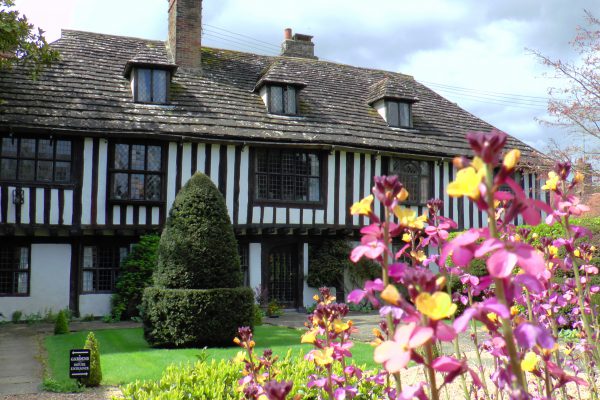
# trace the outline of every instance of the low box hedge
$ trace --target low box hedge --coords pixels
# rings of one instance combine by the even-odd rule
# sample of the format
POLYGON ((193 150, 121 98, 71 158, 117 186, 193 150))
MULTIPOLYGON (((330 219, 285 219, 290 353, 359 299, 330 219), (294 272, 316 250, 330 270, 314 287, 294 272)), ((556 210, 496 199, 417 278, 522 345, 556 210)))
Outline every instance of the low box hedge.
POLYGON ((142 305, 142 315, 144 326, 144 335, 149 344, 155 347, 192 347, 215 346, 231 346, 239 326, 253 326, 253 316, 254 294, 250 288, 241 287, 235 288, 201 289, 169 289, 154 287, 145 288, 142 305))

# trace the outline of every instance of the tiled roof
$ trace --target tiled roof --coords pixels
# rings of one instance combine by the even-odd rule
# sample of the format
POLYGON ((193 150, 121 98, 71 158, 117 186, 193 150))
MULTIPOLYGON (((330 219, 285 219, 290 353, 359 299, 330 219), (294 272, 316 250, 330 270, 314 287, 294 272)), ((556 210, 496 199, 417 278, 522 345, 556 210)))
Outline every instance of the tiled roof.
MULTIPOLYGON (((490 131, 493 127, 428 88, 405 75, 311 59, 284 57, 272 57, 234 51, 204 48, 202 52, 202 73, 179 70, 172 81, 170 91, 170 106, 159 106, 133 103, 129 81, 122 76, 127 61, 139 59, 170 64, 164 42, 67 30, 53 46, 61 52, 62 60, 46 70, 37 81, 32 81, 25 70, 17 68, 0 76, 0 131, 11 127, 94 132, 118 136, 142 134, 146 137, 159 134, 213 139, 318 144, 364 148, 403 153, 443 156, 469 155, 464 133, 473 130, 490 131), (407 85, 403 88, 420 99, 413 107, 414 129, 392 129, 368 103, 373 92, 370 88, 387 79, 392 83, 396 80, 407 85), (254 90, 260 78, 266 77, 306 83, 299 96, 299 117, 288 118, 268 114, 261 98, 254 90)), ((527 154, 533 149, 511 137, 511 146, 518 146, 527 154)))
POLYGON ((406 76, 405 78, 389 76, 370 86, 368 92, 367 103, 372 104, 378 100, 387 98, 407 100, 411 102, 416 102, 418 99, 414 86, 414 78, 406 76))

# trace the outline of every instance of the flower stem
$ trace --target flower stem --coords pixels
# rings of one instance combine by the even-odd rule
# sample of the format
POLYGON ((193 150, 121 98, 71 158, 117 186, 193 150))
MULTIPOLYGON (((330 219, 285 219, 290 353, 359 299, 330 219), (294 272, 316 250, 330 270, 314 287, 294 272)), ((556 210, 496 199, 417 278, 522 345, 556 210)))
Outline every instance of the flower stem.
POLYGON ((431 400, 439 400, 439 394, 437 386, 435 372, 432 366, 433 358, 433 354, 432 343, 427 343, 425 347, 426 355, 426 363, 427 363, 426 367, 428 372, 429 382, 431 390, 431 400))
MULTIPOLYGON (((527 387, 525 382, 520 364, 512 330, 510 318, 501 318, 503 331, 509 358, 510 367, 513 374, 516 378, 518 386, 522 389, 524 393, 527 393, 527 387)), ((487 208, 489 234, 491 238, 499 238, 496 224, 494 202, 494 177, 492 172, 494 168, 493 164, 488 164, 487 169, 489 171, 486 175, 486 179, 487 191, 486 191, 488 210, 487 208)), ((506 308, 510 308, 507 301, 503 279, 495 278, 495 293, 497 298, 506 308)))

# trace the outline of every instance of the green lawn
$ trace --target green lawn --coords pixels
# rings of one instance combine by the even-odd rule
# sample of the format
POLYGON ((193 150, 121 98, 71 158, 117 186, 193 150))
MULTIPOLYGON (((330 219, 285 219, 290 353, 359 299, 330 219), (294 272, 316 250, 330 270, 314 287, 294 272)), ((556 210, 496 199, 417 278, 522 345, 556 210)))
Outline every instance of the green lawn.
MULTIPOLYGON (((118 385, 130 383, 139 380, 157 380, 168 365, 185 363, 197 361, 203 352, 211 359, 232 359, 240 349, 240 347, 200 349, 155 349, 148 346, 144 339, 141 327, 129 329, 99 330, 94 332, 100 344, 101 363, 103 375, 103 385, 118 385)), ((88 332, 78 332, 65 335, 48 336, 44 341, 48 352, 48 365, 52 379, 66 384, 71 381, 68 377, 68 357, 70 349, 82 348, 88 332)), ((308 352, 313 346, 300 344, 300 337, 303 331, 298 330, 264 325, 255 327, 255 340, 257 344, 257 351, 262 352, 266 348, 271 348, 276 355, 284 356, 290 348, 295 352, 308 352)), ((367 364, 368 369, 376 366, 373 360, 373 350, 370 345, 362 343, 356 343, 352 350, 354 362, 358 364, 367 364)))

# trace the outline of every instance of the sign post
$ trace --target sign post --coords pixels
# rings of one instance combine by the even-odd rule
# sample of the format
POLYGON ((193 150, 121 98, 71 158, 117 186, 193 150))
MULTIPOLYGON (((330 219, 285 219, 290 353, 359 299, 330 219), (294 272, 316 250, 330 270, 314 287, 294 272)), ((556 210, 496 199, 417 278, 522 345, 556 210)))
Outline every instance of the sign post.
POLYGON ((70 378, 77 379, 85 378, 89 377, 90 371, 90 349, 70 349, 70 365, 69 374, 70 378))

